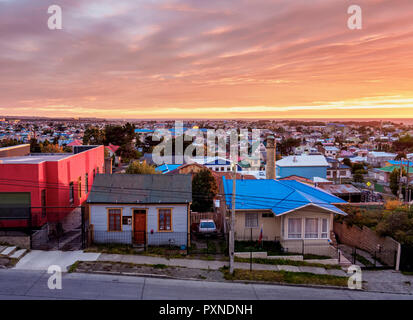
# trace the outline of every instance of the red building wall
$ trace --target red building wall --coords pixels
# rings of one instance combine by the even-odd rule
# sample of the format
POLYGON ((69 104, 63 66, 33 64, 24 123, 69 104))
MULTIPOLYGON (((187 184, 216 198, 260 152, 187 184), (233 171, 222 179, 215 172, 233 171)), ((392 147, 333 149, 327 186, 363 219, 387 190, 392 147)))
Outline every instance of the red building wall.
MULTIPOLYGON (((104 146, 99 146, 57 161, 47 161, 36 164, 32 164, 0 163, 0 192, 29 192, 31 196, 32 217, 33 227, 37 227, 49 222, 55 222, 61 219, 74 208, 80 205, 86 201, 88 195, 85 191, 85 175, 88 174, 88 186, 89 193, 93 182, 93 175, 94 169, 96 174, 104 172, 104 146), (43 214, 41 196, 42 189, 46 189, 46 215, 43 214), (73 182, 74 188, 74 200, 72 204, 69 197, 70 188, 70 182, 73 182), (78 197, 79 183, 78 185, 79 177, 81 184, 81 198, 78 197)), ((0 227, 26 227, 28 222, 25 220, 0 220, 0 227)))

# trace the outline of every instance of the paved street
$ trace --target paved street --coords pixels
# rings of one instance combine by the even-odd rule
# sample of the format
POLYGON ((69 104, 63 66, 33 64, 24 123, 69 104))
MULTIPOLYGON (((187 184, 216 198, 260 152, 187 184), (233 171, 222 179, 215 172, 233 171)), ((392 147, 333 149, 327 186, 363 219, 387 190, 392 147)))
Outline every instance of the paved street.
POLYGON ((63 273, 62 290, 48 290, 47 282, 50 275, 43 271, 33 271, 10 269, 0 270, 0 299, 154 299, 177 300, 181 299, 210 300, 219 300, 244 299, 248 300, 271 299, 279 300, 294 299, 319 299, 323 300, 330 299, 382 299, 386 300, 393 299, 413 299, 413 295, 393 294, 386 294, 371 292, 358 292, 345 290, 320 289, 301 287, 215 282, 175 280, 121 276, 114 276, 91 274, 63 273))

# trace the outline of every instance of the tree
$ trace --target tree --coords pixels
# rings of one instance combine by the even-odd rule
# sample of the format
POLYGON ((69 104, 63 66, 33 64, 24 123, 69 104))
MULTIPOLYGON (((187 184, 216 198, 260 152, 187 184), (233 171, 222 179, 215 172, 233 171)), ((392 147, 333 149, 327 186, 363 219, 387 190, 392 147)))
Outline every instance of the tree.
POLYGON ((56 144, 44 143, 46 144, 40 144, 41 153, 64 153, 63 148, 56 144))
MULTIPOLYGON (((390 177, 390 188, 393 194, 396 195, 397 195, 399 188, 400 173, 400 169, 398 168, 396 168, 391 172, 390 177)), ((404 168, 402 170, 402 176, 406 176, 406 172, 404 168)))
POLYGON ((89 144, 96 145, 103 145, 105 141, 105 132, 96 127, 89 127, 85 130, 83 138, 83 144, 86 145, 91 145, 89 144))
POLYGON ((279 150, 282 155, 289 155, 292 151, 293 148, 296 147, 300 146, 301 142, 301 140, 300 139, 288 138, 287 139, 283 139, 277 146, 279 150))
POLYGON ((41 153, 41 150, 40 145, 37 140, 38 139, 32 138, 30 141, 30 152, 33 153, 41 153))
POLYGON ((203 169, 196 174, 193 178, 192 183, 192 194, 193 202, 191 206, 191 210, 197 212, 207 212, 213 210, 213 200, 218 192, 218 187, 215 179, 212 173, 209 169, 203 169))
POLYGON ((159 172, 155 170, 155 167, 147 164, 146 162, 133 161, 127 168, 126 170, 126 174, 159 174, 159 172))
POLYGON ((362 183, 364 182, 364 178, 362 174, 359 172, 358 172, 354 174, 353 177, 353 181, 355 182, 362 183))
POLYGON ((343 164, 348 166, 348 167, 352 168, 352 163, 350 159, 349 158, 345 158, 344 160, 343 158, 343 164))

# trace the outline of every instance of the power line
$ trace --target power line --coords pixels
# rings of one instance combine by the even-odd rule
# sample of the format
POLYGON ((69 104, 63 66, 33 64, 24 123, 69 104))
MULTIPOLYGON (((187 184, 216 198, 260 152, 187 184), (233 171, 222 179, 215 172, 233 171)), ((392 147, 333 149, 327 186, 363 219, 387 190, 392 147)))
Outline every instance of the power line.
MULTIPOLYGON (((266 198, 267 200, 261 200, 258 202, 259 197, 244 195, 237 194, 236 197, 240 200, 245 203, 246 202, 252 204, 267 204, 271 207, 275 207, 284 208, 279 204, 284 201, 289 202, 308 204, 309 203, 324 205, 332 205, 328 202, 310 202, 298 200, 294 200, 275 198, 266 198), (273 202, 275 200, 280 200, 278 205, 273 202)), ((96 193, 125 195, 146 196, 149 194, 137 191, 140 190, 147 191, 144 189, 133 189, 129 188, 129 189, 122 192, 107 191, 101 190, 95 191, 96 193)), ((3 185, 17 186, 30 187, 39 187, 36 185, 31 185, 25 184, 3 183, 3 185)), ((146 189, 152 192, 156 192, 164 194, 165 192, 169 192, 169 190, 146 189)), ((49 189, 66 190, 70 190, 70 187, 48 187, 49 189)), ((224 197, 230 196, 233 194, 218 193, 217 195, 224 197)), ((207 196, 202 196, 203 199, 209 200, 212 198, 207 196)), ((108 187, 99 187, 106 189, 111 189, 108 187)), ((174 192, 179 192, 178 190, 174 192)))
MULTIPOLYGON (((129 188, 119 187, 109 186, 111 187, 103 186, 97 186, 95 188, 111 190, 109 191, 97 190, 93 191, 97 193, 120 194, 125 195, 123 194, 135 195, 134 193, 129 193, 126 191, 141 191, 141 193, 137 193, 136 195, 143 195, 147 195, 147 191, 162 193, 167 193, 190 194, 198 198, 210 199, 211 198, 208 194, 204 193, 194 193, 190 191, 176 190, 163 189, 143 188, 129 188), (122 192, 118 192, 112 191, 113 189, 122 190, 122 192)), ((3 184, 14 186, 37 187, 43 187, 51 189, 70 190, 71 187, 66 184, 59 183, 39 182, 30 180, 8 179, 0 178, 0 180, 11 181, 13 182, 16 181, 32 183, 35 185, 8 184, 4 183, 3 184), (63 187, 51 187, 47 185, 51 185, 49 184, 63 187), (47 186, 39 186, 44 183, 47 186)), ((310 202, 316 204, 323 204, 321 205, 331 204, 328 202, 319 202, 298 200, 293 200, 287 199, 296 189, 292 187, 282 183, 282 185, 289 188, 293 190, 290 194, 283 198, 269 197, 255 196, 243 195, 238 194, 239 197, 248 198, 256 200, 258 199, 269 200, 261 202, 273 203, 274 200, 286 201, 287 202, 304 203, 306 204, 310 202)), ((225 197, 233 195, 231 193, 218 193, 216 194, 225 197)), ((91 189, 86 193, 86 188, 81 187, 80 190, 85 192, 85 194, 90 193, 91 189)), ((79 191, 79 186, 75 188, 79 191)))

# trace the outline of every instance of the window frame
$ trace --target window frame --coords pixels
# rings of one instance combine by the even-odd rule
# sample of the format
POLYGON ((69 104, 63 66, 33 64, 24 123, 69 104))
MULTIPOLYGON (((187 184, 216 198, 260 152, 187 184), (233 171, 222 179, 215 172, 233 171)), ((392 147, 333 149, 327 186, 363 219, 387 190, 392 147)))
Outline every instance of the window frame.
POLYGON ((82 185, 81 176, 79 176, 78 181, 78 196, 79 200, 81 199, 82 195, 82 185))
POLYGON ((320 220, 320 239, 329 239, 329 219, 327 218, 322 218, 318 219, 320 220), (327 228, 326 232, 323 232, 323 223, 324 219, 326 222, 326 228, 327 228), (323 234, 326 234, 326 237, 323 237, 323 234))
POLYGON ((259 219, 258 212, 248 212, 250 213, 245 213, 244 224, 245 228, 253 229, 255 228, 259 228, 259 219), (251 217, 249 216, 254 215, 255 215, 256 219, 256 226, 251 226, 247 225, 247 221, 251 221, 252 220, 247 220, 247 216, 251 217))
POLYGON ((85 175, 85 194, 87 195, 89 192, 89 176, 87 172, 85 175))
POLYGON ((287 221, 287 239, 297 240, 298 239, 303 239, 303 219, 302 217, 296 218, 298 217, 294 217, 292 218, 288 218, 287 221), (298 237, 290 237, 290 226, 289 221, 291 220, 298 220, 300 221, 299 226, 300 224, 300 236, 298 237))
POLYGON ((123 218, 123 208, 119 208, 120 207, 116 208, 106 208, 107 212, 107 232, 122 232, 123 230, 122 220, 123 218), (110 230, 110 215, 120 215, 120 230, 110 230), (108 212, 111 210, 120 210, 120 213, 112 213, 108 212))
POLYGON ((73 181, 69 183, 69 202, 72 204, 74 204, 74 196, 75 192, 74 187, 74 183, 73 181))
POLYGON ((304 239, 308 240, 315 239, 320 239, 320 218, 318 217, 305 217, 304 222, 304 239), (307 223, 306 225, 307 220, 316 220, 316 224, 315 224, 317 228, 316 237, 307 237, 307 229, 306 231, 307 223))
MULTIPOLYGON (((173 208, 157 208, 157 228, 158 232, 160 232, 164 233, 164 232, 168 233, 173 232, 173 208), (162 210, 169 210, 170 212, 170 229, 166 230, 161 230, 160 227, 160 211, 162 210)), ((165 224, 166 220, 164 217, 164 222, 165 224)), ((166 228, 166 223, 165 226, 166 228)))

